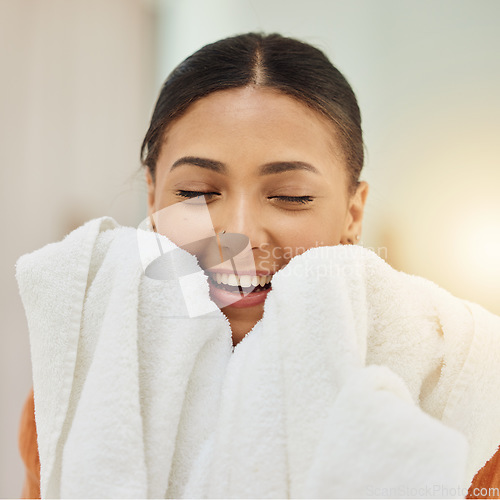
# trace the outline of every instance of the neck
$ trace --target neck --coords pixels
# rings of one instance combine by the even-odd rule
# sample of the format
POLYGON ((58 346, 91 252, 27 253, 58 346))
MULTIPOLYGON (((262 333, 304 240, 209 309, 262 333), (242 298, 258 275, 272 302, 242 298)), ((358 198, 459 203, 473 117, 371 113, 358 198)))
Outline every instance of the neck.
POLYGON ((263 316, 264 311, 263 304, 258 304, 260 305, 249 308, 242 308, 226 307, 221 309, 224 314, 229 321, 232 333, 233 346, 236 346, 252 329, 263 316))
POLYGON ((249 332, 250 332, 257 322, 259 320, 253 320, 231 319, 228 318, 230 323, 232 334, 233 346, 236 346, 245 336, 249 332))

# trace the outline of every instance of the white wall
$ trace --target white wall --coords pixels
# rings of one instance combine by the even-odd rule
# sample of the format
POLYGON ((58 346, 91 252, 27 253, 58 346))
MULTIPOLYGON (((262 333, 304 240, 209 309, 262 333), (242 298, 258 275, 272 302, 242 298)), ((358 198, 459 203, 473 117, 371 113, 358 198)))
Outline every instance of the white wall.
POLYGON ((362 112, 367 156, 364 177, 371 185, 362 243, 387 253, 387 260, 396 268, 432 279, 457 295, 476 301, 500 315, 500 163, 497 146, 500 135, 500 32, 500 2, 493 0, 236 0, 159 0, 162 23, 158 83, 183 58, 203 45, 223 37, 248 31, 278 32, 303 39, 323 49, 351 83, 358 97, 362 112))
POLYGON ((20 497, 24 472, 17 448, 17 435, 21 408, 32 384, 27 326, 14 277, 14 263, 19 256, 58 239, 85 220, 102 215, 111 215, 124 224, 137 224, 145 211, 145 192, 139 171, 139 151, 156 91, 153 82, 154 47, 153 42, 154 21, 150 3, 134 0, 0 0, 0 219, 3 230, 0 265, 1 271, 0 402, 0 497, 20 497))

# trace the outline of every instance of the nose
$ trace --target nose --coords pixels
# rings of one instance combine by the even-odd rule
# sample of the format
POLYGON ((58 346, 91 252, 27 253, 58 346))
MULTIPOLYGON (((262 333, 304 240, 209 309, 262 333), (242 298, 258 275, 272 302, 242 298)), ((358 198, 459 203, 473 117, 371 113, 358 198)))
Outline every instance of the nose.
POLYGON ((258 204, 247 195, 242 194, 237 196, 236 195, 223 206, 217 222, 217 232, 226 231, 226 233, 239 233, 245 235, 250 241, 250 245, 252 249, 257 248, 266 242, 266 232, 259 208, 258 204))

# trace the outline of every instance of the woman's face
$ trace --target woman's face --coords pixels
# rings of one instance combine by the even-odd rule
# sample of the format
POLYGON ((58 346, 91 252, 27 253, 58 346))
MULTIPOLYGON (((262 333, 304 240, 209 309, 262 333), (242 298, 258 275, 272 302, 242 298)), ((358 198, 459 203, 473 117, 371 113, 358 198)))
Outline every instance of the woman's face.
MULTIPOLYGON (((270 89, 247 87, 215 92, 196 102, 168 128, 158 159, 154 184, 148 172, 148 202, 150 214, 204 192, 206 204, 215 233, 241 233, 248 237, 257 275, 271 275, 285 266, 291 258, 311 247, 347 243, 361 233, 361 224, 368 187, 363 181, 353 195, 349 194, 346 164, 334 127, 328 120, 299 101, 270 89)), ((266 291, 255 290, 242 300, 220 307, 231 323, 234 344, 238 343, 262 316, 266 291)), ((228 285, 211 283, 212 298, 216 301, 228 285)))

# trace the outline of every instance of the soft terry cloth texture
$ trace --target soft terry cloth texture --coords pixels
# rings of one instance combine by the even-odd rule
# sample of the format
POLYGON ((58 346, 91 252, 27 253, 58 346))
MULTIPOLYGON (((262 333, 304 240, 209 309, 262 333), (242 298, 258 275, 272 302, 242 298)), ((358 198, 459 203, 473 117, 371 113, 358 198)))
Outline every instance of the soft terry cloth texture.
MULTIPOLYGON (((500 319, 478 306, 456 298, 429 281, 395 271, 372 252, 359 246, 315 247, 294 258, 273 277, 273 289, 266 298, 264 317, 233 350, 229 323, 209 299, 208 284, 194 257, 184 251, 175 254, 171 279, 158 281, 144 276, 144 256, 154 259, 155 234, 118 226, 112 218, 90 220, 61 241, 20 258, 17 265, 17 278, 29 325, 43 497, 129 498, 194 497, 222 498, 387 497, 464 497, 475 473, 493 455, 500 441, 500 319), (191 317, 179 283, 188 272, 207 314, 191 317)), ((177 248, 168 239, 160 237, 165 252, 177 248)))

